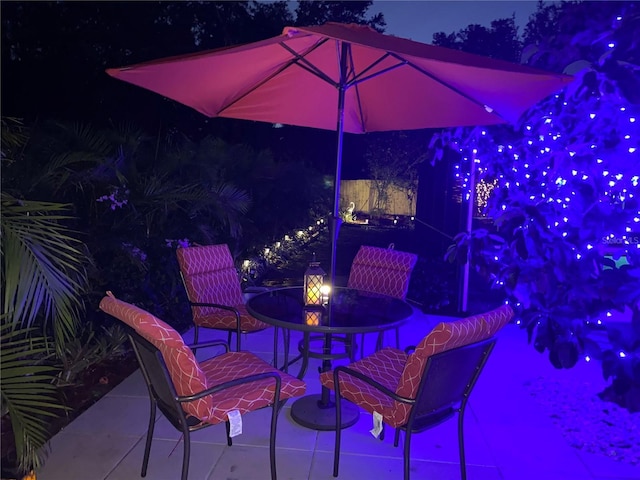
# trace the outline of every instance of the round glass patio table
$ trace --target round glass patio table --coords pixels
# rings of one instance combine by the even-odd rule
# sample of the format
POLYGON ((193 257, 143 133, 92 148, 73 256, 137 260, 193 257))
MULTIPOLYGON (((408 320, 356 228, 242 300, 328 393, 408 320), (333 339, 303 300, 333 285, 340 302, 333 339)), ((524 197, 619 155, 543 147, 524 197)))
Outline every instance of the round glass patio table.
MULTIPOLYGON (((326 304, 321 306, 305 307, 302 287, 287 287, 258 294, 247 301, 247 308, 251 315, 268 324, 281 328, 302 331, 306 335, 319 334, 324 338, 322 352, 312 354, 313 357, 322 359, 322 371, 331 370, 331 360, 340 357, 331 351, 333 334, 353 334, 378 332, 397 327, 412 315, 413 309, 407 302, 393 297, 349 288, 336 288, 332 291, 326 304)), ((298 423, 306 427, 318 430, 335 430, 335 404, 330 400, 329 391, 324 385, 320 394, 307 395, 296 400, 291 406, 291 416, 298 423)), ((352 425, 357 421, 359 414, 358 408, 349 402, 342 400, 341 405, 341 429, 352 425)), ((303 367, 298 377, 303 377, 307 367, 303 367)), ((303 352, 305 363, 308 359, 309 352, 303 352)))

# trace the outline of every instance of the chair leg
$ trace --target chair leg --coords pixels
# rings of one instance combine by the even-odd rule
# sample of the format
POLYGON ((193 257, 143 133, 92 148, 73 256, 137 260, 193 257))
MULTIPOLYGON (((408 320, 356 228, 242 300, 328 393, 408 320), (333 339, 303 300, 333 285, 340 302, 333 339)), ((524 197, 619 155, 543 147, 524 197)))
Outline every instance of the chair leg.
POLYGON ((384 344, 384 332, 382 331, 380 332, 379 332, 376 344, 375 350, 376 352, 382 349, 384 344))
POLYGON ((464 408, 462 408, 458 415, 458 433, 459 451, 460 457, 461 479, 466 480, 466 468, 464 446, 464 437, 463 424, 464 408))
POLYGON ((146 476, 148 463, 153 435, 155 423, 156 409, 156 404, 152 397, 150 400, 150 414, 144 453, 143 458, 143 463, 141 472, 141 476, 144 477, 146 476))
POLYGON ((271 480, 277 480, 276 461, 276 445, 275 447, 276 440, 277 422, 280 406, 278 405, 282 402, 274 401, 272 407, 272 412, 270 434, 270 444, 269 448, 270 460, 271 480))
POLYGON ((182 472, 181 480, 188 480, 188 475, 190 456, 190 433, 187 427, 183 433, 184 433, 183 437, 184 447, 183 459, 182 472))
MULTIPOLYGON (((384 332, 379 332, 378 337, 376 345, 376 351, 378 351, 382 349, 384 345, 384 332)), ((399 328, 395 328, 395 332, 396 348, 400 349, 400 332, 399 328)), ((361 355, 364 356, 364 354, 361 355)))
POLYGON ((399 443, 400 435, 400 429, 398 428, 395 429, 394 442, 394 447, 398 447, 399 443))
POLYGON ((230 423, 228 420, 225 422, 226 432, 227 442, 228 446, 232 446, 232 439, 230 435, 230 423))
POLYGON ((277 327, 274 327, 274 339, 273 352, 274 352, 273 356, 273 360, 272 364, 274 368, 278 368, 277 364, 278 350, 278 337, 279 327, 275 326, 277 327))
POLYGON ((288 373, 289 360, 290 340, 290 330, 286 329, 282 329, 283 333, 284 351, 284 367, 283 369, 285 373, 288 373))
POLYGON ((346 339, 346 347, 348 351, 349 357, 350 362, 354 362, 356 359, 356 354, 357 344, 355 341, 355 335, 353 334, 347 334, 346 339))
POLYGON ((310 333, 305 331, 304 333, 302 351, 301 349, 302 358, 302 362, 300 371, 297 378, 302 379, 306 373, 309 363, 310 336, 310 333))
POLYGON ((341 396, 339 390, 339 386, 336 381, 335 390, 335 398, 336 420, 336 433, 334 451, 334 457, 333 476, 338 478, 339 462, 340 451, 341 437, 341 396))
MULTIPOLYGON (((194 325, 194 338, 193 343, 196 344, 198 343, 199 333, 199 329, 198 325, 194 325)), ((198 348, 193 348, 192 350, 195 356, 197 349, 198 348)))
POLYGON ((410 480, 410 449, 411 431, 409 427, 405 432, 404 447, 404 480, 410 480))

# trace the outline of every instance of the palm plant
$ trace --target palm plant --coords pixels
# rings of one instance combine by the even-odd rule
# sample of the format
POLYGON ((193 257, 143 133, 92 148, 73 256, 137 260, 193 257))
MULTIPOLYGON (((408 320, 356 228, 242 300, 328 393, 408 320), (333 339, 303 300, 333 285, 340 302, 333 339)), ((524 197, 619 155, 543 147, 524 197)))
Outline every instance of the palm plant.
POLYGON ((0 373, 1 377, 0 408, 3 416, 8 414, 13 432, 16 455, 16 469, 20 472, 26 472, 39 467, 44 457, 42 448, 48 440, 48 418, 57 416, 57 412, 63 409, 56 396, 55 375, 56 369, 44 362, 48 355, 48 341, 44 336, 32 335, 36 329, 15 328, 8 316, 2 315, 0 330, 0 373))
MULTIPOLYGON (((43 448, 48 438, 49 417, 56 415, 63 408, 56 398, 55 369, 49 359, 52 353, 47 332, 53 332, 58 351, 75 330, 83 311, 83 304, 80 296, 86 285, 85 261, 86 255, 82 244, 65 224, 70 218, 67 205, 57 203, 22 200, 3 189, 1 199, 2 213, 0 217, 0 277, 4 294, 2 305, 0 333, 1 389, 1 413, 10 418, 16 449, 16 462, 20 470, 26 471, 39 467, 43 458, 43 448)), ((29 137, 18 121, 2 118, 2 161, 6 171, 19 164, 23 146, 29 137)))
POLYGON ((82 302, 79 295, 84 289, 86 278, 82 259, 86 257, 82 244, 62 222, 71 218, 65 214, 68 206, 56 203, 19 200, 3 191, 1 226, 2 281, 4 288, 3 314, 8 316, 14 327, 28 328, 38 324, 45 327, 51 326, 58 345, 74 332, 82 311, 82 302))

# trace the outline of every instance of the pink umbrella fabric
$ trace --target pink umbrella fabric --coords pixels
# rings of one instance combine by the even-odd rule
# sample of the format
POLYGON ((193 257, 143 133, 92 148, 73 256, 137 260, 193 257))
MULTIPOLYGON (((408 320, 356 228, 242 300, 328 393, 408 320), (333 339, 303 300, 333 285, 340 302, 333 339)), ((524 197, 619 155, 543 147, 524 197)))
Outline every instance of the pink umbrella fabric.
POLYGON ((572 78, 506 62, 381 34, 366 26, 329 23, 321 26, 286 27, 280 36, 249 44, 163 59, 126 67, 107 69, 108 75, 153 91, 191 107, 207 116, 253 120, 331 130, 336 130, 339 89, 341 81, 339 56, 342 43, 350 45, 346 68, 343 132, 354 133, 493 124, 516 121, 527 108, 569 82, 572 78))
POLYGON ((319 26, 286 27, 280 36, 248 44, 162 59, 125 67, 108 69, 107 73, 115 78, 137 85, 189 106, 209 117, 222 117, 310 127, 337 131, 337 156, 334 195, 331 269, 332 284, 335 273, 335 254, 339 224, 339 193, 341 170, 343 132, 355 133, 496 124, 516 121, 526 109, 570 82, 572 78, 498 60, 382 34, 366 26, 334 23, 319 26))

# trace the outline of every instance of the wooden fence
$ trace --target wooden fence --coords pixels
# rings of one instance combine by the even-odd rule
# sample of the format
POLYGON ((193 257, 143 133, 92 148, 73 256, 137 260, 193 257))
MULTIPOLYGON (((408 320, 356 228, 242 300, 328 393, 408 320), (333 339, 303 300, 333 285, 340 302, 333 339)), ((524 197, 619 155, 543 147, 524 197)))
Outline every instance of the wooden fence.
MULTIPOLYGON (((388 215, 392 215, 415 216, 416 209, 415 198, 409 199, 406 191, 392 185, 388 188, 386 193, 387 199, 381 206, 382 212, 375 212, 376 208, 377 192, 373 180, 360 179, 362 180, 341 180, 340 200, 341 210, 347 210, 351 202, 355 204, 354 212, 359 212, 370 215, 374 213, 388 215)), ((417 187, 415 191, 417 194, 417 187)))

